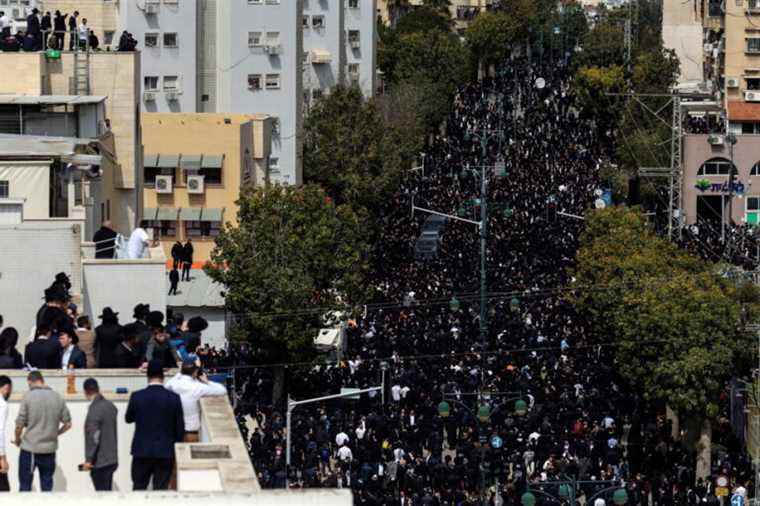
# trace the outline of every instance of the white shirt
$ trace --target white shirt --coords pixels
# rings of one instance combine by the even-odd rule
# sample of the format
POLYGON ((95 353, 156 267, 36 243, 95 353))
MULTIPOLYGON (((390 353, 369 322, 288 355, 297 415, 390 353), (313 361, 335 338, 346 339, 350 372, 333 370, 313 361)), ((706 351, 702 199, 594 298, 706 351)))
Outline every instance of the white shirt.
POLYGON ((342 446, 338 451, 337 453, 340 460, 345 462, 346 461, 352 460, 352 453, 349 447, 345 446, 342 446))
POLYGON ((6 433, 8 414, 8 405, 5 399, 0 395, 0 456, 6 456, 6 433))
POLYGON ((7 15, 4 15, 0 17, 0 29, 7 28, 11 26, 10 19, 7 15))
POLYGON ((597 498, 594 503, 594 506, 605 506, 606 503, 605 502, 603 498, 597 498))
POLYGON ((189 376, 178 373, 164 385, 167 389, 179 395, 182 403, 185 427, 185 431, 192 432, 200 430, 200 406, 199 401, 202 397, 226 395, 227 391, 226 387, 218 383, 212 382, 206 384, 189 376))
POLYGON ((128 244, 128 255, 130 259, 140 259, 144 257, 147 244, 149 240, 149 236, 145 230, 139 227, 134 229, 134 230, 130 236, 128 244))
POLYGON ((395 402, 399 402, 401 397, 400 393, 401 389, 400 385, 393 385, 391 389, 391 393, 392 397, 395 402))
POLYGON ((64 369, 68 369, 68 364, 74 347, 75 346, 71 345, 64 350, 61 361, 61 368, 64 369))
POLYGON ((358 440, 362 440, 364 436, 366 431, 366 426, 364 421, 362 421, 360 426, 356 428, 355 432, 358 440))
POLYGON ((78 28, 79 35, 79 39, 83 41, 85 41, 89 39, 89 30, 90 30, 89 26, 82 24, 80 24, 78 28))
POLYGON ((350 440, 348 435, 344 432, 339 432, 336 436, 335 440, 337 445, 341 446, 345 444, 350 440))

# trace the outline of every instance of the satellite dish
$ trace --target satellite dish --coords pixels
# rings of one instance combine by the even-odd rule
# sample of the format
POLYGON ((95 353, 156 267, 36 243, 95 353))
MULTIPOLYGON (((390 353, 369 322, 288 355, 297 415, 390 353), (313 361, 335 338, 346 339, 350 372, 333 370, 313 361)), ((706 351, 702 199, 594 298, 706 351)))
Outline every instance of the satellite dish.
POLYGON ((538 89, 542 89, 546 86, 546 82, 544 78, 540 77, 536 79, 535 84, 536 88, 538 89))
POLYGON ((603 199, 599 198, 601 199, 596 199, 594 204, 596 209, 603 209, 606 207, 606 203, 603 199))

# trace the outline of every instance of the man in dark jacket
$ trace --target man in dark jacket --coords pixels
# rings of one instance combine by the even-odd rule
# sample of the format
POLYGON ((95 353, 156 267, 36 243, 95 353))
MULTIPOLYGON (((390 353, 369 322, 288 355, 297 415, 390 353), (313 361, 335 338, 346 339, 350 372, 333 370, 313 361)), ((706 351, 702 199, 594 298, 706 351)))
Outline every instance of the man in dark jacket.
POLYGON ((65 311, 68 303, 68 295, 58 287, 53 286, 45 290, 45 303, 38 311, 36 318, 36 326, 40 326, 45 325, 52 328, 65 324, 69 319, 65 311))
POLYGON ((152 479, 152 490, 164 490, 168 487, 174 464, 174 445, 184 440, 184 422, 182 404, 178 395, 165 389, 163 385, 164 376, 162 364, 158 361, 151 361, 147 367, 148 386, 144 389, 131 394, 126 413, 126 423, 136 423, 131 449, 132 461, 131 472, 134 490, 146 490, 152 479))
POLYGON ((64 50, 64 37, 66 30, 66 19, 68 16, 68 14, 61 14, 60 10, 55 10, 55 16, 53 22, 54 32, 55 32, 54 36, 56 49, 60 50, 64 50))
POLYGON ((115 352, 115 368, 130 369, 138 368, 145 362, 140 351, 140 339, 137 333, 137 327, 133 324, 128 324, 123 327, 124 340, 118 346, 115 352))
POLYGON ((95 341, 94 346, 96 359, 98 368, 113 368, 117 367, 114 353, 122 340, 122 328, 119 324, 118 319, 118 313, 114 312, 110 307, 105 307, 99 318, 102 320, 102 324, 95 328, 95 341))
POLYGON ((103 397, 100 393, 97 381, 92 378, 88 378, 83 385, 87 400, 91 402, 85 420, 85 461, 81 468, 90 471, 92 481, 96 491, 112 491, 112 477, 118 466, 117 419, 118 410, 114 404, 103 397))
POLYGON ((48 10, 41 18, 40 23, 40 27, 42 38, 43 45, 43 49, 44 49, 51 35, 52 27, 52 19, 51 14, 48 10))
POLYGON ((72 51, 78 46, 78 21, 77 19, 79 15, 79 11, 74 11, 72 15, 68 18, 68 27, 70 34, 70 39, 69 50, 72 51))
POLYGON ((38 50, 41 48, 41 44, 40 21, 38 16, 39 10, 36 8, 34 8, 29 16, 27 16, 27 26, 26 30, 27 36, 30 36, 34 38, 34 50, 38 50))
POLYGON ((178 285, 180 279, 179 272, 176 267, 171 270, 169 274, 170 288, 168 295, 177 295, 177 291, 178 285))
POLYGON ((190 281, 190 271, 192 267, 193 260, 194 250, 191 239, 189 237, 183 247, 183 258, 182 275, 181 277, 182 281, 190 281))
POLYGON ((60 358, 59 367, 63 369, 87 369, 87 364, 86 357, 83 351, 77 346, 78 338, 73 327, 69 326, 58 330, 58 337, 61 348, 60 351, 60 358))
POLYGON ((37 336, 34 341, 26 345, 24 356, 24 362, 38 369, 60 369, 60 345, 58 340, 52 337, 52 330, 47 325, 42 325, 37 328, 37 336))
POLYGON ((111 221, 104 221, 101 227, 93 236, 93 241, 95 244, 95 259, 113 259, 115 255, 115 242, 118 234, 112 229, 111 221))
POLYGON ((151 328, 152 336, 147 345, 145 356, 147 361, 157 360, 162 364, 164 368, 175 368, 177 364, 174 353, 169 342, 168 336, 163 325, 164 315, 159 311, 152 311, 148 317, 148 324, 151 328))
POLYGON ((172 247, 171 252, 171 256, 173 260, 173 269, 176 270, 180 269, 182 266, 184 251, 182 243, 178 239, 172 247))

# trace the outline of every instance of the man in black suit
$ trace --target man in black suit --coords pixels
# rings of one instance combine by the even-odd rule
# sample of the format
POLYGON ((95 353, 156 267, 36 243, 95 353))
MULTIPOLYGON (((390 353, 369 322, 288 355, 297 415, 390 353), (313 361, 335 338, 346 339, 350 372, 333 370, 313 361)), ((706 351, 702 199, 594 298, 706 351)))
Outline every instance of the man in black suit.
POLYGON ((93 241, 95 244, 95 259, 113 259, 115 255, 115 242, 118 235, 112 228, 112 225, 110 221, 104 221, 100 229, 93 235, 93 241))
POLYGON ((87 364, 86 355, 77 345, 79 340, 72 325, 58 330, 58 335, 60 346, 61 346, 59 367, 63 369, 87 369, 87 364))
POLYGON ((34 341, 26 345, 24 356, 24 362, 38 369, 60 369, 60 345, 58 340, 53 338, 51 328, 46 325, 40 325, 36 331, 37 335, 34 341))
POLYGON ((41 49, 41 42, 42 40, 40 28, 40 20, 38 16, 39 12, 38 8, 34 8, 29 16, 27 16, 27 28, 26 32, 28 36, 34 37, 34 50, 38 50, 41 49))
POLYGON ((70 39, 69 50, 72 51, 78 46, 78 40, 79 38, 77 29, 78 25, 78 20, 79 12, 75 10, 68 20, 68 26, 70 34, 70 39))
POLYGON ((124 339, 118 346, 114 354, 115 363, 113 367, 123 369, 132 369, 139 368, 144 363, 144 359, 140 351, 140 339, 137 333, 137 327, 132 323, 123 326, 123 333, 124 339))
POLYGON ((97 363, 97 368, 113 368, 117 367, 115 353, 122 340, 122 328, 118 320, 118 312, 114 312, 110 307, 106 307, 99 317, 102 321, 102 324, 95 328, 95 339, 94 346, 97 363))
POLYGON ((56 49, 60 50, 64 50, 64 37, 66 30, 66 19, 68 16, 68 14, 62 14, 60 10, 56 10, 54 19, 53 24, 56 49))
POLYGON ((163 385, 164 375, 162 365, 159 361, 151 361, 147 368, 148 386, 144 389, 131 394, 126 413, 126 423, 136 423, 131 450, 132 460, 131 472, 134 490, 146 490, 151 480, 153 490, 167 490, 174 465, 174 445, 184 440, 184 422, 182 404, 178 395, 165 389, 163 385))

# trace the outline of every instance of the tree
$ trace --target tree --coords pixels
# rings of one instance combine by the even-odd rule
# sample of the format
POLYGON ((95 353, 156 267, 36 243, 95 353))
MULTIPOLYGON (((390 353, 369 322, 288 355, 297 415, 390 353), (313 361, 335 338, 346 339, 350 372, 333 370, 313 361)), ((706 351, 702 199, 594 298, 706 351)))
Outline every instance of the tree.
POLYGON ((433 31, 438 31, 444 33, 448 33, 451 29, 451 19, 448 10, 442 11, 430 6, 424 5, 413 8, 398 19, 395 29, 395 33, 400 34, 423 33, 433 31))
POLYGON ((617 124, 620 110, 616 107, 612 107, 611 104, 618 103, 618 99, 607 94, 614 93, 622 93, 626 91, 625 70, 620 66, 614 65, 609 67, 581 67, 575 72, 574 88, 578 97, 578 106, 584 114, 595 117, 601 128, 608 128, 617 124))
MULTIPOLYGON (((324 323, 322 319, 328 308, 344 308, 348 311, 365 296, 364 277, 368 268, 368 247, 361 218, 348 206, 335 204, 320 187, 308 184, 300 187, 278 185, 244 190, 238 202, 239 208, 236 226, 226 226, 217 238, 211 257, 213 267, 206 268, 210 277, 226 287, 225 303, 227 311, 240 316, 233 330, 233 339, 251 342, 259 361, 273 363, 308 360, 314 357, 313 340, 324 323)), ((281 397, 284 375, 283 368, 278 368, 275 377, 275 401, 281 397)))
POLYGON ((389 20, 391 27, 395 27, 396 23, 400 16, 404 13, 408 11, 411 6, 409 0, 386 0, 386 5, 388 12, 389 20))
POLYGON ((582 49, 576 56, 574 60, 577 66, 593 66, 604 67, 614 65, 623 65, 625 62, 625 49, 624 44, 623 29, 618 25, 607 23, 599 23, 591 30, 586 35, 583 40, 582 49))
POLYGON ((354 209, 366 216, 375 216, 394 191, 400 181, 403 170, 410 167, 421 146, 422 130, 420 123, 407 115, 393 117, 401 122, 396 126, 390 116, 384 118, 375 101, 365 101, 360 90, 354 87, 348 88, 338 87, 327 96, 316 102, 306 119, 304 127, 304 181, 322 185, 330 196, 339 204, 350 203, 354 209))
POLYGON ((465 31, 465 38, 475 60, 483 64, 492 64, 500 62, 510 54, 512 44, 526 40, 535 14, 533 3, 526 0, 511 0, 509 9, 488 11, 478 15, 465 31))
POLYGON ((631 77, 634 89, 638 93, 669 93, 671 87, 676 84, 680 73, 680 67, 678 58, 674 50, 670 49, 665 49, 660 46, 649 51, 639 53, 636 57, 634 63, 631 77))
POLYGON ((748 341, 738 329, 741 310, 733 287, 715 273, 711 265, 680 250, 667 240, 657 237, 648 227, 645 217, 635 211, 621 208, 613 208, 586 214, 587 229, 582 236, 573 274, 578 285, 571 301, 587 319, 597 341, 616 345, 616 368, 632 387, 641 391, 646 399, 664 401, 682 417, 701 420, 702 440, 709 445, 697 472, 704 475, 704 458, 709 471, 710 420, 718 414, 718 401, 727 380, 736 370, 748 341))

